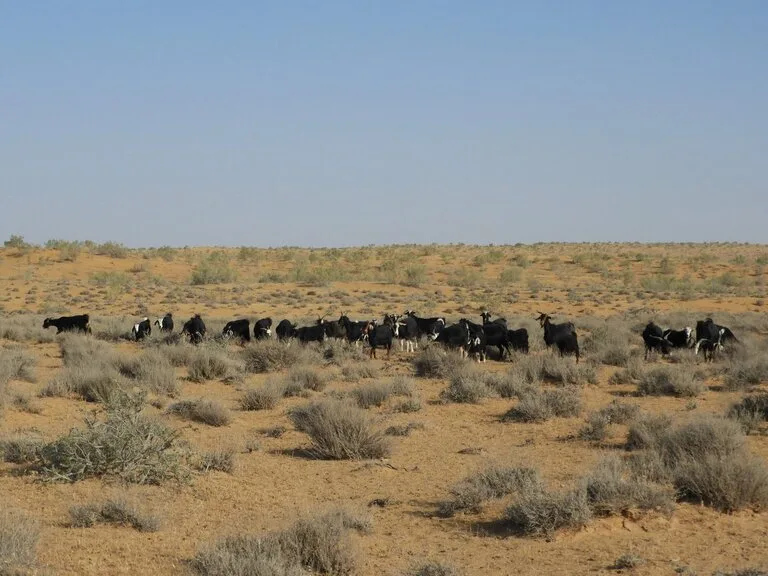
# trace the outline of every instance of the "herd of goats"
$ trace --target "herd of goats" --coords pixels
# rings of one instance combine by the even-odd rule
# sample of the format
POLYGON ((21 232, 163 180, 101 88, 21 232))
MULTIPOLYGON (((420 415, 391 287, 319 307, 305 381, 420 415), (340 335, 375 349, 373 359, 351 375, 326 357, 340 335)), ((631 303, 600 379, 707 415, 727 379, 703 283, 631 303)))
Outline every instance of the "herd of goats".
MULTIPOLYGON (((476 323, 464 318, 455 324, 447 325, 444 317, 422 318, 409 309, 402 315, 386 314, 381 323, 375 320, 353 321, 343 312, 338 320, 330 321, 321 318, 313 325, 300 327, 286 319, 280 321, 275 328, 276 338, 280 341, 295 339, 302 343, 321 342, 328 338, 342 339, 357 345, 366 341, 370 348, 370 356, 375 359, 377 348, 385 349, 389 357, 394 340, 400 340, 400 351, 415 352, 420 338, 424 337, 459 351, 463 355, 485 362, 487 347, 497 348, 501 360, 513 350, 527 353, 529 349, 529 337, 526 328, 509 329, 505 318, 493 318, 487 310, 481 314, 482 323, 476 323)), ((650 321, 642 333, 646 360, 653 351, 667 356, 674 348, 693 348, 696 355, 702 350, 705 361, 713 361, 716 353, 728 345, 740 342, 729 328, 717 324, 710 318, 696 322, 695 332, 690 326, 680 330, 664 329, 650 321)), ((580 353, 575 325, 571 322, 554 324, 549 314, 539 312, 538 321, 543 330, 543 338, 547 347, 555 346, 561 355, 574 355, 578 364, 580 353)), ((263 318, 255 322, 252 331, 249 319, 240 319, 227 322, 222 331, 222 337, 248 342, 252 338, 259 340, 272 337, 272 318, 263 318)), ((56 327, 58 333, 66 331, 91 332, 89 314, 44 319, 43 328, 56 327)), ((184 323, 180 334, 195 344, 202 342, 206 335, 206 325, 197 313, 184 323)), ((137 342, 151 334, 153 325, 148 317, 133 325, 132 336, 137 342)), ((172 333, 174 328, 173 315, 169 313, 153 322, 163 332, 172 333)))

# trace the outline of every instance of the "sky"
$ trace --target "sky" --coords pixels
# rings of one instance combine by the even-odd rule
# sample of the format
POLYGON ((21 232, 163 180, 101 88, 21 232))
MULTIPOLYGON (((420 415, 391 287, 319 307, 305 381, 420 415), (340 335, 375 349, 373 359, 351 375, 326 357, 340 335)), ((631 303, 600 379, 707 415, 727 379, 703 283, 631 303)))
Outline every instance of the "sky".
POLYGON ((768 244, 768 2, 757 0, 551 0, 279 1, 80 0, 76 2, 0 0, 0 241, 18 233, 34 244, 51 239, 113 241, 132 246, 349 246, 410 243, 665 242, 736 241, 768 244))

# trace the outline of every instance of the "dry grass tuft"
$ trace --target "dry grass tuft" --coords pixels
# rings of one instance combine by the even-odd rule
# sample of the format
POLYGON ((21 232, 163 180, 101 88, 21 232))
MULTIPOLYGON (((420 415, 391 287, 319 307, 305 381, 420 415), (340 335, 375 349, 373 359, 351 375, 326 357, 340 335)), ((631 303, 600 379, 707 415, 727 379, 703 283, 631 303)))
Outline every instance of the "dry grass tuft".
POLYGON ((197 469, 203 472, 214 471, 219 471, 231 474, 234 472, 236 460, 236 453, 234 449, 230 448, 212 450, 202 454, 199 458, 195 465, 197 469))
POLYGON ((476 513, 481 511, 483 503, 488 500, 501 498, 507 495, 540 487, 542 482, 536 469, 516 467, 503 467, 495 465, 491 465, 484 469, 469 475, 460 481, 449 490, 453 498, 440 503, 438 512, 441 516, 448 517, 462 511, 476 513))
POLYGON ((70 526, 76 528, 88 528, 100 524, 106 524, 131 527, 140 532, 157 532, 160 527, 160 522, 158 517, 142 510, 136 502, 123 498, 116 498, 97 504, 78 505, 70 508, 70 526))
POLYGON ((231 420, 231 416, 228 410, 215 400, 203 399, 197 400, 183 400, 170 405, 166 410, 167 413, 175 415, 187 420, 190 420, 216 427, 223 426, 229 424, 231 420))
POLYGON ((656 368, 644 374, 639 382, 637 392, 641 395, 648 395, 659 396, 664 395, 682 397, 694 397, 699 395, 704 392, 704 387, 702 383, 691 371, 680 368, 668 366, 656 368))
POLYGON ((233 536, 222 539, 214 545, 199 551, 191 563, 192 570, 203 576, 307 576, 308 572, 332 575, 355 574, 359 565, 359 554, 349 534, 350 530, 366 533, 370 530, 370 520, 366 517, 341 508, 300 518, 291 526, 284 530, 259 536, 233 536))
POLYGON ((462 358, 456 353, 452 351, 446 351, 441 346, 433 345, 422 350, 412 361, 414 368, 416 377, 448 379, 471 363, 467 360, 462 358))
POLYGON ((505 519, 511 529, 523 535, 550 535, 562 528, 579 528, 585 526, 592 517, 585 486, 579 486, 561 493, 551 492, 538 487, 523 491, 515 502, 506 510, 505 519))
POLYGON ((361 459, 382 458, 390 455, 391 447, 383 432, 377 429, 373 421, 365 411, 345 400, 325 399, 291 410, 288 415, 298 430, 308 434, 312 442, 312 452, 317 458, 330 459, 361 459))
POLYGON ((0 574, 10 576, 30 573, 36 563, 37 555, 37 549, 40 533, 39 523, 24 512, 2 505, 0 509, 0 574))
POLYGON ((461 576, 462 572, 453 565, 435 561, 424 561, 416 564, 407 571, 403 573, 403 576, 461 576))
POLYGON ((502 417, 502 421, 533 422, 542 422, 554 417, 569 417, 578 416, 581 411, 581 401, 579 389, 575 387, 567 387, 565 388, 536 390, 523 394, 519 402, 502 417))

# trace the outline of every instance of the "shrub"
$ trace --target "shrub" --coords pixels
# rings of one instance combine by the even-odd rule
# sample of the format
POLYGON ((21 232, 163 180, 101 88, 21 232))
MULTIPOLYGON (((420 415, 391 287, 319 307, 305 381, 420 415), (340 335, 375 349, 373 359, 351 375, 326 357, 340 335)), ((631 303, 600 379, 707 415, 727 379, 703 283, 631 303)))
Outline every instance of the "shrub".
POLYGON ((373 382, 358 387, 352 390, 351 394, 357 403, 359 407, 366 409, 374 406, 379 407, 387 401, 393 392, 391 383, 386 381, 381 381, 377 382, 373 382))
POLYGON ((231 417, 229 413, 221 404, 216 401, 204 399, 197 400, 186 400, 177 402, 169 406, 166 411, 170 414, 176 415, 184 419, 190 420, 217 427, 226 425, 230 423, 231 417))
POLYGON ((593 328, 589 336, 585 339, 582 347, 584 352, 595 357, 603 364, 621 367, 626 366, 632 357, 629 343, 633 338, 632 333, 624 326, 613 322, 600 325, 593 328))
POLYGON ((236 455, 234 449, 229 448, 227 449, 219 449, 202 454, 197 464, 197 469, 203 472, 207 472, 212 470, 225 472, 230 474, 234 472, 236 455))
POLYGON ((364 367, 368 362, 368 358, 362 347, 353 345, 346 340, 332 339, 326 339, 320 346, 320 353, 322 357, 327 363, 335 365, 342 365, 350 363, 357 364, 362 362, 364 367))
POLYGON ((370 520, 360 515, 340 508, 298 519, 293 525, 283 531, 270 533, 262 536, 232 536, 222 539, 214 545, 197 553, 191 564, 192 569, 202 576, 244 576, 248 575, 281 576, 306 576, 305 568, 316 573, 333 575, 352 574, 357 571, 358 563, 357 553, 349 534, 350 529, 365 533, 370 530, 370 520))
POLYGON ((434 345, 421 350, 412 361, 415 371, 417 377, 447 379, 469 364, 467 360, 460 357, 458 354, 451 351, 447 352, 438 346, 434 345))
POLYGON ((419 430, 424 429, 423 423, 415 422, 411 422, 406 425, 396 425, 388 427, 384 432, 385 435, 390 436, 401 436, 399 437, 409 436, 412 430, 419 430))
POLYGON ((614 385, 631 384, 636 383, 642 379, 646 370, 644 362, 639 358, 632 358, 626 363, 626 367, 618 370, 610 377, 609 382, 614 385))
POLYGON ((755 395, 743 397, 740 402, 732 404, 727 413, 727 417, 736 421, 741 425, 746 434, 759 427, 760 423, 768 419, 768 393, 761 393, 755 395))
POLYGON ((22 464, 31 463, 37 461, 43 442, 41 438, 35 435, 30 435, 16 434, 0 440, 0 453, 2 453, 3 461, 15 464, 22 464))
POLYGON ((128 250, 123 244, 112 242, 105 242, 94 247, 94 253, 98 255, 104 255, 109 257, 122 259, 128 257, 128 250))
POLYGON ((109 408, 105 420, 101 421, 90 415, 85 418, 86 429, 74 429, 67 434, 41 448, 38 467, 43 479, 75 482, 89 477, 116 476, 127 482, 143 484, 156 484, 169 479, 185 479, 186 472, 181 453, 177 447, 178 433, 159 422, 148 418, 140 414, 143 398, 132 398, 129 404, 109 408))
POLYGON ((108 404, 112 402, 116 396, 123 394, 128 387, 126 381, 113 366, 97 362, 91 365, 77 363, 59 372, 43 391, 43 396, 51 396, 73 394, 88 402, 98 402, 108 404))
POLYGON ((578 389, 571 387, 549 390, 538 390, 523 394, 518 404, 507 412, 501 419, 505 421, 532 422, 542 422, 554 417, 568 417, 577 416, 581 410, 581 400, 578 389))
POLYGON ((505 375, 489 374, 486 378, 486 385, 501 397, 506 399, 519 398, 526 393, 534 392, 538 385, 538 381, 529 381, 528 377, 524 370, 514 366, 505 375))
POLYGON ((394 412, 409 413, 420 411, 422 407, 422 402, 419 396, 410 396, 395 404, 392 409, 394 412))
POLYGON ((541 480, 536 470, 530 468, 491 466, 469 475, 450 488, 451 499, 440 503, 438 511, 441 516, 453 516, 456 512, 465 511, 476 513, 480 511, 483 503, 488 500, 501 498, 509 494, 538 487, 541 485, 541 480))
POLYGON ((288 386, 299 387, 305 390, 310 390, 319 392, 325 389, 329 379, 327 375, 312 367, 304 365, 305 366, 297 366, 290 369, 287 375, 288 386))
POLYGON ((601 515, 621 514, 631 509, 656 510, 668 513, 672 511, 674 504, 674 494, 671 489, 631 475, 631 471, 617 455, 602 459, 585 479, 588 500, 594 513, 601 515))
POLYGON ((602 412, 591 412, 588 416, 585 424, 578 432, 578 437, 583 440, 595 442, 601 442, 608 436, 608 427, 610 423, 610 418, 602 412))
POLYGON ((134 357, 119 357, 117 364, 118 370, 122 375, 135 381, 143 388, 153 393, 167 395, 172 397, 178 395, 178 388, 174 368, 167 356, 157 350, 151 350, 134 357))
POLYGON ((240 406, 242 410, 251 411, 272 409, 276 407, 281 398, 283 397, 285 389, 281 383, 274 381, 270 381, 259 387, 246 390, 239 400, 240 406))
POLYGON ((448 388, 442 392, 442 397, 449 401, 459 403, 479 403, 481 400, 493 395, 493 391, 486 383, 487 376, 484 372, 472 365, 467 365, 455 371, 450 377, 448 388))
POLYGON ((191 285, 200 285, 230 283, 235 281, 237 277, 235 270, 230 265, 229 258, 225 252, 221 251, 214 251, 201 259, 200 263, 193 269, 190 281, 191 285))
POLYGON ((365 411, 343 400, 326 399, 297 408, 289 412, 289 416, 298 430, 308 434, 312 442, 312 452, 317 458, 336 459, 352 459, 381 458, 389 455, 391 448, 383 433, 375 428, 371 419, 365 411))
POLYGON ((341 365, 342 373, 344 380, 348 382, 356 382, 364 378, 375 378, 378 374, 378 368, 372 363, 366 361, 361 363, 349 363, 341 365))
POLYGON ((250 373, 263 373, 281 370, 299 364, 306 364, 319 363, 321 360, 318 352, 313 348, 294 345, 288 346, 275 340, 269 339, 254 342, 247 346, 242 353, 246 371, 250 373))
POLYGON ((652 370, 644 374, 638 386, 638 394, 643 395, 652 395, 656 396, 665 395, 681 397, 692 397, 697 396, 704 391, 704 386, 690 371, 669 367, 660 367, 652 370))
POLYGON ((506 511, 505 518, 509 526, 518 533, 525 535, 550 535, 560 528, 572 527, 576 528, 584 526, 592 517, 585 486, 578 487, 561 493, 555 493, 539 488, 524 490, 516 501, 506 511))
POLYGON ((731 361, 723 380, 723 385, 726 390, 740 390, 758 385, 763 382, 768 381, 768 359, 763 355, 757 355, 742 359, 735 359, 731 361))
POLYGON ((215 351, 204 348, 198 348, 192 357, 188 367, 188 375, 190 379, 195 382, 204 382, 208 380, 221 379, 227 379, 236 375, 239 367, 232 359, 228 357, 224 351, 215 351))
POLYGON ((10 380, 21 380, 32 383, 37 381, 34 370, 37 362, 36 358, 25 351, 12 349, 0 350, 0 380, 7 382, 10 380))
POLYGON ((390 382, 391 384, 392 394, 396 396, 403 396, 414 397, 418 395, 416 382, 412 377, 401 375, 399 375, 392 378, 390 382))
POLYGON ((70 508, 70 527, 85 528, 91 527, 99 523, 131 527, 140 532, 155 532, 159 530, 160 524, 159 520, 156 516, 143 511, 136 503, 124 498, 119 498, 106 501, 100 504, 77 505, 70 508))
POLYGON ((627 435, 626 448, 629 450, 636 450, 650 448, 655 448, 658 444, 661 438, 672 426, 672 419, 666 414, 652 415, 648 414, 640 417, 630 424, 627 435))
POLYGON ((24 512, 3 505, 0 509, 0 574, 7 575, 23 574, 32 569, 36 562, 37 552, 36 553, 40 532, 39 523, 24 512))
POLYGON ((742 450, 745 445, 745 437, 739 425, 729 420, 711 417, 707 417, 673 428, 667 429, 659 439, 656 448, 663 460, 668 466, 672 467, 688 459, 699 460, 708 455, 712 455, 719 458, 727 458, 742 450))
POLYGON ((639 406, 635 404, 628 404, 613 400, 612 402, 600 410, 599 412, 607 418, 610 423, 621 424, 626 424, 634 420, 638 417, 640 410, 639 406))

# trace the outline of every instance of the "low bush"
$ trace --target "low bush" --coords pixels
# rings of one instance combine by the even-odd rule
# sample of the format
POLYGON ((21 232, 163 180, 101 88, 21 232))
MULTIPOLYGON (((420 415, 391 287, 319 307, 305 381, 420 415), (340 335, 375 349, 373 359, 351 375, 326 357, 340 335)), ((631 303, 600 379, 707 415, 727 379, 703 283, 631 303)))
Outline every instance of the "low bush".
POLYGON ((203 347, 198 347, 192 355, 188 365, 188 377, 195 382, 202 382, 219 379, 224 380, 236 378, 241 368, 239 364, 227 355, 224 350, 214 350, 203 347))
POLYGON ((310 390, 318 392, 324 390, 329 380, 328 376, 317 369, 306 365, 300 365, 290 369, 286 377, 289 386, 298 387, 304 390, 310 390))
POLYGON ((31 572, 37 562, 37 549, 40 533, 39 523, 23 511, 9 507, 4 504, 0 508, 0 574, 7 575, 25 574, 31 572))
POLYGON ((447 351, 441 347, 436 345, 432 345, 419 352, 412 361, 416 376, 420 377, 429 378, 449 379, 455 374, 469 364, 469 361, 460 357, 459 354, 453 351, 447 351))
POLYGON ((242 351, 242 358, 245 364, 245 370, 250 373, 264 373, 282 370, 300 364, 317 364, 323 361, 317 350, 307 346, 303 346, 293 343, 289 346, 284 343, 271 339, 266 339, 253 342, 242 351))
POLYGON ((387 401, 393 393, 392 384, 388 381, 376 381, 357 387, 351 391, 351 395, 355 400, 358 406, 365 409, 372 407, 379 407, 387 401))
POLYGON ((234 449, 219 449, 207 452, 200 455, 195 467, 202 472, 215 471, 220 471, 231 474, 234 472, 236 459, 236 455, 234 449))
POLYGON ((172 397, 178 395, 178 389, 174 367, 169 358, 158 350, 150 350, 137 356, 128 357, 124 356, 119 357, 117 361, 117 368, 120 374, 134 381, 141 387, 153 393, 166 395, 172 397))
POLYGON ((542 422, 554 417, 569 417, 578 416, 581 410, 581 400, 579 390, 574 387, 555 389, 542 389, 523 394, 518 404, 508 411, 501 419, 505 421, 532 422, 542 422))
POLYGON ((661 438, 672 426, 672 419, 667 415, 663 414, 655 415, 647 414, 639 417, 630 423, 627 434, 626 447, 629 450, 638 450, 650 448, 655 448, 658 444, 661 438))
POLYGON ((501 498, 509 494, 540 487, 541 481, 537 471, 531 468, 511 467, 504 467, 492 465, 482 470, 467 476, 450 488, 452 498, 440 503, 438 511, 441 516, 447 517, 461 511, 476 513, 480 511, 483 503, 488 500, 501 498))
POLYGON ((768 381, 768 358, 763 354, 756 353, 745 358, 736 358, 732 359, 727 368, 726 373, 723 379, 723 385, 726 390, 741 390, 755 386, 768 381))
POLYGON ((482 400, 494 395, 494 391, 485 383, 488 377, 487 373, 470 364, 454 371, 449 380, 449 384, 447 389, 443 391, 442 396, 447 401, 459 403, 478 403, 482 400))
POLYGON ((188 400, 180 401, 170 405, 165 412, 189 420, 217 427, 226 425, 230 423, 231 419, 229 411, 216 401, 206 399, 188 400))
POLYGON ((158 517, 150 513, 144 511, 134 502, 124 498, 117 498, 108 500, 100 504, 77 505, 70 508, 70 526, 76 528, 88 528, 100 524, 106 524, 131 527, 140 532, 155 532, 159 530, 160 522, 158 517))
POLYGON ((144 416, 140 413, 144 398, 139 397, 107 409, 105 420, 97 420, 92 414, 85 418, 85 429, 74 429, 67 434, 41 448, 37 466, 42 478, 46 480, 73 482, 91 477, 114 476, 127 482, 143 484, 157 484, 170 479, 182 480, 186 478, 187 472, 183 455, 178 445, 179 434, 162 423, 144 416))
POLYGON ((366 517, 341 508, 300 518, 291 526, 284 530, 259 536, 230 536, 197 553, 191 563, 192 569, 201 576, 259 575, 288 576, 306 576, 308 570, 314 573, 333 575, 353 574, 357 572, 359 563, 357 551, 349 535, 350 529, 365 533, 370 530, 370 520, 366 517))
POLYGON ((760 424, 768 419, 768 393, 762 393, 744 397, 740 402, 732 404, 727 413, 727 417, 736 421, 741 425, 746 434, 758 428, 760 424))
POLYGON ((462 572, 453 565, 435 561, 426 561, 424 562, 417 563, 405 572, 404 571, 403 576, 461 576, 462 572))
POLYGON ((36 462, 43 444, 42 439, 37 435, 16 433, 0 440, 0 451, 3 461, 15 464, 24 464, 36 462))
POLYGON ((511 529, 523 535, 550 535, 562 528, 576 528, 583 527, 592 517, 585 486, 579 486, 561 493, 552 492, 538 487, 523 491, 512 505, 506 509, 505 520, 511 529))
POLYGON ((41 393, 45 396, 64 396, 72 394, 88 402, 97 402, 108 404, 112 402, 115 397, 125 393, 129 386, 128 382, 112 365, 98 362, 91 365, 85 364, 78 364, 67 367, 57 374, 41 393))
POLYGON ((239 402, 242 410, 251 411, 274 409, 286 392, 282 382, 273 380, 267 382, 259 387, 247 389, 240 398, 239 402))
POLYGON ((325 399, 289 411, 289 417, 298 430, 308 434, 312 442, 312 452, 317 458, 332 459, 357 459, 382 458, 390 455, 391 447, 383 433, 376 428, 373 421, 365 411, 345 400, 325 399))
POLYGON ((703 384, 689 371, 678 368, 668 367, 660 367, 649 371, 643 375, 638 385, 638 394, 659 396, 664 395, 682 397, 692 397, 700 395, 704 390, 703 384))
POLYGON ((4 349, 0 351, 0 380, 6 383, 11 380, 21 380, 32 383, 36 382, 35 368, 37 361, 34 356, 23 350, 4 349))

